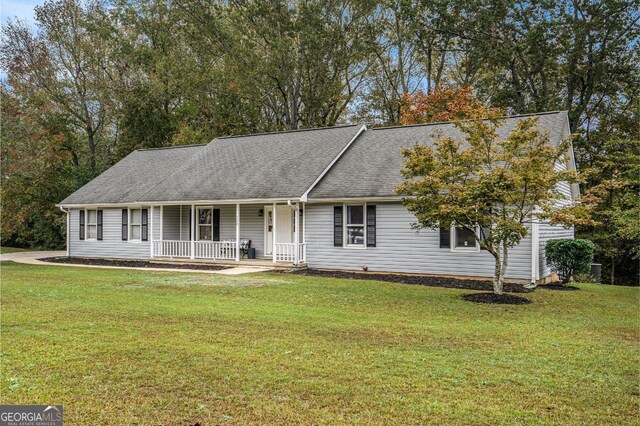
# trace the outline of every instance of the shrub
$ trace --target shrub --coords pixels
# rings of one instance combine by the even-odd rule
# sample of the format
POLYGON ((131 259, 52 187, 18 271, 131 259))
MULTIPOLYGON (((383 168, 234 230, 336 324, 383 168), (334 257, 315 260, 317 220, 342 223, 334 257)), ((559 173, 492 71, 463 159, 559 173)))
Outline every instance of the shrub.
POLYGON ((546 261, 560 277, 563 283, 571 281, 576 274, 586 274, 590 272, 590 267, 593 260, 594 250, 595 246, 591 241, 583 239, 558 239, 548 241, 545 247, 546 261))

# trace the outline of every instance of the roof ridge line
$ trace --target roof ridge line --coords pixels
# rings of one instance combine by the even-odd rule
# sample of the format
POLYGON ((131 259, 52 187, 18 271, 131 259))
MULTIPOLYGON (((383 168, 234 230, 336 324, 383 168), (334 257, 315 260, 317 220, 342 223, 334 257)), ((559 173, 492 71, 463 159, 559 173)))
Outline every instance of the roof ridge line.
MULTIPOLYGON (((474 120, 472 119, 461 119, 459 120, 442 121, 427 123, 421 123, 406 125, 398 125, 379 127, 372 127, 367 130, 382 130, 411 127, 430 126, 446 124, 450 124, 468 121, 474 120)), ((538 116, 556 114, 564 112, 566 113, 566 110, 556 110, 552 111, 548 111, 535 113, 528 113, 509 115, 498 117, 498 119, 519 118, 519 117, 538 116)), ((489 120, 488 118, 480 118, 484 121, 489 120)))
POLYGON ((164 150, 182 148, 192 147, 201 146, 205 146, 209 143, 203 143, 199 144, 195 144, 181 145, 162 147, 146 148, 141 148, 134 150, 137 151, 147 151, 160 150, 164 150))
POLYGON ((266 135, 291 133, 311 131, 320 130, 325 130, 338 129, 348 127, 352 127, 362 125, 362 123, 355 123, 353 124, 347 124, 334 126, 314 127, 302 129, 294 129, 277 131, 256 133, 249 134, 235 135, 220 136, 213 139, 227 139, 243 137, 261 136, 266 135))

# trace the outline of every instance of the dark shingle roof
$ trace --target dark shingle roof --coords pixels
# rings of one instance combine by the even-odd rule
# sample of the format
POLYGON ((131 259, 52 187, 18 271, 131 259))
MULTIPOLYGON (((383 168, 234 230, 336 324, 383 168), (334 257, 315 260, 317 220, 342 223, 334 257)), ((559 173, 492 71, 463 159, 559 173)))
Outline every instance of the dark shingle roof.
POLYGON ((176 165, 182 164, 189 159, 196 153, 202 151, 206 145, 192 145, 188 146, 154 149, 138 150, 131 153, 100 175, 63 200, 60 204, 93 204, 132 203, 138 201, 141 197, 165 178, 176 165))
MULTIPOLYGON (((431 124, 368 129, 347 150, 308 196, 310 200, 334 198, 381 197, 395 196, 394 187, 402 181, 400 171, 405 160, 401 152, 401 147, 410 147, 417 143, 432 144, 437 138, 437 134, 449 137, 461 138, 462 134, 452 123, 435 123, 431 124)), ((566 112, 551 112, 547 113, 535 114, 539 119, 539 127, 548 131, 552 143, 559 143, 566 120, 566 112)), ((507 117, 503 126, 499 130, 499 134, 504 137, 513 129, 516 123, 530 115, 507 117)))
POLYGON ((87 204, 178 201, 298 198, 302 196, 360 130, 361 124, 315 129, 218 138, 204 146, 182 148, 135 151, 108 170, 64 200, 61 204, 87 204))
MULTIPOLYGON (((156 202, 183 202, 198 201, 299 198, 307 191, 359 132, 362 125, 344 126, 243 136, 218 138, 206 145, 200 145, 135 151, 99 176, 62 201, 60 205, 69 205, 156 202)), ((460 131, 451 123, 435 123, 428 125, 403 126, 365 130, 349 147, 308 195, 309 200, 336 198, 380 197, 394 196, 394 186, 401 182, 400 170, 403 164, 402 147, 409 147, 416 143, 432 143, 438 135, 461 137, 460 131)), ((559 143, 566 125, 566 112, 537 114, 540 127, 549 131, 552 142, 559 143)), ((523 116, 507 117, 499 132, 505 136, 523 116)))

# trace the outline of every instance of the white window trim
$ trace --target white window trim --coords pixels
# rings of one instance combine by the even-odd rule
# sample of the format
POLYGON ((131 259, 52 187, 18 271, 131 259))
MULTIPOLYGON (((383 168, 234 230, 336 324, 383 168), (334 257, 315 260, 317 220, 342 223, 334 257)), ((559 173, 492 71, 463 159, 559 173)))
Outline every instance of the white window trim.
POLYGON ((362 250, 367 248, 367 202, 363 203, 343 203, 343 248, 358 250, 362 250), (347 233, 348 207, 351 206, 363 206, 363 227, 364 241, 362 245, 351 245, 347 243, 347 233))
POLYGON ((196 206, 196 216, 197 220, 195 221, 196 231, 196 241, 213 241, 213 214, 214 206, 212 205, 210 206, 196 206), (201 225, 199 222, 199 217, 200 217, 199 213, 201 209, 211 209, 211 224, 209 225, 201 225), (212 240, 202 240, 200 236, 200 226, 209 226, 211 229, 212 240))
POLYGON ((85 224, 84 228, 85 236, 85 241, 98 241, 97 236, 98 235, 97 228, 97 222, 98 224, 97 217, 97 211, 101 209, 95 208, 97 209, 84 209, 85 219, 85 224), (91 226, 96 226, 96 237, 94 238, 90 238, 89 235, 89 211, 95 211, 96 218, 96 222, 91 226))
POLYGON ((131 208, 130 206, 128 209, 128 220, 127 231, 128 235, 127 242, 134 243, 138 244, 143 242, 142 239, 142 210, 147 207, 139 207, 131 208), (140 227, 140 238, 136 239, 133 239, 131 230, 133 225, 132 220, 132 210, 140 210, 140 223, 136 225, 140 227))
MULTIPOLYGON (((478 241, 475 239, 475 246, 471 247, 457 247, 457 233, 455 224, 452 224, 450 230, 450 252, 480 252, 481 249, 478 241)), ((480 228, 477 224, 475 230, 476 236, 480 236, 480 228)))

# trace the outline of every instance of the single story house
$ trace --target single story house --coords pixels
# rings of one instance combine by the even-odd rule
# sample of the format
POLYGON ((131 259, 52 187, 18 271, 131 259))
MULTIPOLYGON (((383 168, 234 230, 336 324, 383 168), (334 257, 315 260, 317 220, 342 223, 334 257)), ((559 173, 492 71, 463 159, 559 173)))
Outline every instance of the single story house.
MULTIPOLYGON (((418 143, 432 143, 438 135, 461 137, 460 131, 451 123, 430 124, 377 128, 354 125, 216 138, 208 144, 136 150, 61 202, 58 206, 67 213, 67 250, 69 256, 80 257, 229 262, 256 262, 244 259, 249 247, 256 258, 279 264, 299 265, 322 269, 361 270, 475 277, 493 277, 493 257, 457 228, 415 231, 410 225, 416 220, 404 207, 393 189, 401 180, 402 148, 418 143)), ((551 274, 544 260, 544 246, 548 239, 573 237, 574 231, 533 219, 528 236, 511 251, 507 278, 524 282, 540 281, 551 274)), ((571 134, 566 112, 538 113, 539 126, 548 132, 552 143, 558 143, 571 134)), ((507 117, 500 131, 505 135, 527 115, 507 117)), ((561 189, 570 204, 578 194, 577 186, 562 183, 561 189)), ((576 169, 571 152, 567 163, 555 167, 576 169)))

